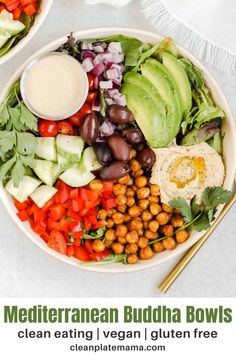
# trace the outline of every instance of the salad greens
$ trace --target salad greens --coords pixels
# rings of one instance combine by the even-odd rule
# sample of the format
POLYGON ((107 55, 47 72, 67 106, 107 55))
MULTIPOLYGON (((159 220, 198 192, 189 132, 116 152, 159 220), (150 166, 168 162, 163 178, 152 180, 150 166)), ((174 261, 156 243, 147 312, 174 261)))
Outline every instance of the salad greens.
POLYGON ((232 197, 232 192, 227 191, 220 187, 215 187, 213 188, 207 187, 202 194, 202 204, 197 204, 195 196, 191 201, 189 205, 185 199, 179 197, 170 201, 169 205, 174 208, 180 209, 182 215, 186 223, 180 228, 183 229, 192 225, 196 231, 200 231, 208 229, 210 227, 210 223, 215 220, 215 214, 219 205, 227 203, 232 197))
POLYGON ((97 230, 88 232, 85 229, 84 232, 82 239, 91 239, 93 240, 98 239, 104 236, 104 235, 106 231, 106 227, 102 227, 98 229, 97 230))
POLYGON ((31 130, 33 132, 37 132, 37 118, 32 114, 21 100, 20 95, 19 80, 12 87, 5 100, 0 106, 0 179, 5 182, 11 177, 16 187, 18 186, 25 173, 26 170, 32 163, 37 143, 36 138, 33 134, 27 132, 27 130, 31 130))
POLYGON ((115 255, 117 254, 111 254, 104 259, 100 261, 91 261, 81 262, 81 265, 84 266, 100 265, 116 263, 120 263, 127 264, 127 260, 128 256, 127 254, 115 255))

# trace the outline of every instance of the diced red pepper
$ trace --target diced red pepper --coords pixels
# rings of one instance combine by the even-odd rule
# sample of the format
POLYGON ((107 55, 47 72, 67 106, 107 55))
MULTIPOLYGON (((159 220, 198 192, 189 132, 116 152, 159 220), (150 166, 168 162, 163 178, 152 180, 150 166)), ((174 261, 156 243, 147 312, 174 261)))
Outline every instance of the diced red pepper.
POLYGON ((61 204, 57 204, 50 207, 50 217, 52 220, 57 221, 62 218, 65 214, 65 209, 61 204))
POLYGON ((74 256, 74 249, 73 245, 69 245, 68 247, 67 245, 67 253, 68 257, 70 257, 74 256))
POLYGON ((51 230, 63 231, 61 225, 61 223, 57 221, 51 220, 53 219, 48 219, 47 224, 47 226, 48 230, 53 231, 51 230))
POLYGON ((20 219, 22 222, 23 220, 23 222, 28 220, 29 219, 29 215, 27 211, 25 210, 20 210, 22 211, 18 211, 17 215, 20 219))
POLYGON ((50 234, 50 236, 48 242, 48 246, 58 252, 65 255, 67 254, 67 245, 64 237, 62 233, 56 230, 52 230, 50 234))
POLYGON ((104 181, 102 182, 103 184, 103 191, 113 191, 114 186, 114 182, 108 181, 104 181))
POLYGON ((70 198, 73 199, 74 199, 79 197, 79 189, 77 188, 73 189, 70 191, 70 198))
POLYGON ((90 254, 94 252, 93 248, 92 247, 92 242, 93 244, 92 240, 87 240, 86 238, 85 243, 85 247, 90 254))
POLYGON ((57 184, 56 182, 56 187, 58 190, 59 191, 55 194, 54 199, 56 203, 61 204, 65 203, 70 197, 70 195, 71 187, 70 187, 60 180, 58 180, 57 184))
POLYGON ((74 246, 74 252, 75 252, 74 254, 75 258, 79 259, 81 261, 89 261, 91 260, 90 255, 88 251, 85 247, 81 246, 74 246))
POLYGON ((61 230, 64 232, 68 232, 66 233, 70 232, 71 228, 70 227, 70 223, 69 219, 68 221, 66 217, 62 217, 60 221, 61 230))
POLYGON ((95 202, 99 197, 98 193, 95 191, 90 190, 85 188, 80 188, 79 193, 80 198, 84 200, 85 201, 95 202))
POLYGON ((29 199, 23 202, 20 202, 15 199, 14 202, 14 204, 18 211, 26 210, 31 204, 31 200, 29 199))
POLYGON ((74 199, 72 199, 71 203, 71 207, 74 212, 78 212, 82 210, 84 206, 84 203, 82 199, 78 198, 74 199))
POLYGON ((105 209, 111 209, 115 207, 116 205, 115 199, 113 198, 111 199, 106 199, 101 201, 102 207, 105 209))
POLYGON ((90 254, 90 256, 93 261, 97 261, 98 262, 103 260, 109 256, 111 252, 110 250, 106 248, 104 251, 98 252, 94 252, 90 254))
POLYGON ((94 230, 100 228, 104 226, 106 226, 106 221, 104 220, 99 220, 101 221, 97 221, 97 222, 92 224, 91 230, 94 230))

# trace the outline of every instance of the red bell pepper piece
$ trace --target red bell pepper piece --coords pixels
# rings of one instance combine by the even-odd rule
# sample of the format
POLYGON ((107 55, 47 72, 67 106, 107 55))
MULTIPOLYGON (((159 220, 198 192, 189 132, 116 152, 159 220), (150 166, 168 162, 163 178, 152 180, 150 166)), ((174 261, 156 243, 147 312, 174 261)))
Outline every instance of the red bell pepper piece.
POLYGON ((65 215, 65 208, 61 205, 59 204, 57 204, 50 207, 50 218, 55 221, 59 220, 60 219, 65 215))
POLYGON ((92 242, 93 244, 92 240, 87 240, 86 238, 85 243, 85 247, 90 254, 94 252, 93 248, 92 247, 92 242))
POLYGON ((68 257, 70 257, 74 256, 74 249, 73 245, 69 245, 68 247, 67 245, 67 253, 68 257))
POLYGON ((17 215, 22 222, 27 221, 29 219, 29 215, 27 211, 25 210, 20 210, 22 211, 18 211, 17 215))
POLYGON ((52 230, 50 234, 50 236, 48 242, 48 246, 58 252, 65 255, 67 254, 67 245, 64 237, 62 233, 56 230, 52 230))
POLYGON ((81 261, 89 261, 91 260, 90 255, 88 251, 85 247, 81 246, 74 246, 74 257, 80 260, 81 261))
POLYGON ((101 261, 109 256, 111 252, 110 250, 106 248, 104 251, 98 252, 94 252, 90 254, 90 256, 93 261, 97 261, 97 262, 101 261))

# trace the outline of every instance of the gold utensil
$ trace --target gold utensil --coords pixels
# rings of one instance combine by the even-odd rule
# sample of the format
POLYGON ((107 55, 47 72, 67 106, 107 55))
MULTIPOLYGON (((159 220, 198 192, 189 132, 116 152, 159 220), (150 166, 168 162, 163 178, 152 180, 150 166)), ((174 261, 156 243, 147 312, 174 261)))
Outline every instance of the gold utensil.
POLYGON ((162 293, 166 293, 170 287, 185 268, 203 245, 205 242, 213 232, 224 217, 226 214, 234 204, 236 201, 236 192, 235 192, 232 199, 226 204, 218 218, 215 221, 210 228, 199 241, 195 243, 176 265, 174 268, 168 275, 160 285, 159 288, 160 289, 162 293))

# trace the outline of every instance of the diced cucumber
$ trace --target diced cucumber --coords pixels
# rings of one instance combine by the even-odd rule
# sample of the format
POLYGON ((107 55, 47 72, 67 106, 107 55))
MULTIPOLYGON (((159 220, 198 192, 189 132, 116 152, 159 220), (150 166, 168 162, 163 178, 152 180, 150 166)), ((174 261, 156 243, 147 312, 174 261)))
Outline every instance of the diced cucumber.
POLYGON ((76 163, 70 160, 68 160, 63 156, 59 154, 58 155, 58 165, 60 166, 61 172, 66 170, 67 169, 71 167, 76 163))
POLYGON ((12 180, 11 180, 6 184, 5 189, 20 202, 24 202, 36 189, 41 183, 41 181, 33 177, 28 176, 24 176, 20 182, 19 186, 17 187, 15 187, 12 180))
POLYGON ((81 172, 84 173, 90 171, 94 171, 102 167, 98 161, 97 162, 96 156, 94 152, 92 145, 91 147, 86 148, 83 152, 81 160, 79 164, 80 166, 81 172))
POLYGON ((43 182, 48 185, 52 186, 54 182, 53 175, 53 169, 54 165, 51 161, 35 159, 33 162, 32 167, 35 173, 41 180, 43 182))
POLYGON ((95 177, 92 173, 88 171, 84 173, 82 173, 80 168, 78 164, 70 168, 61 174, 59 178, 65 183, 72 187, 79 187, 84 186, 91 182, 95 177))
POLYGON ((59 176, 63 171, 63 170, 59 164, 53 164, 53 171, 52 169, 53 175, 53 181, 55 182, 59 176))
POLYGON ((61 135, 61 134, 57 136, 56 140, 56 144, 58 153, 62 156, 68 161, 75 163, 79 161, 80 161, 83 149, 84 149, 84 142, 81 137, 77 136, 61 135))
POLYGON ((53 187, 46 185, 41 185, 30 195, 31 199, 36 203, 39 208, 42 208, 48 200, 52 198, 53 196, 57 191, 57 189, 53 187))
POLYGON ((0 24, 1 34, 3 34, 8 33, 13 36, 16 35, 22 31, 25 27, 25 26, 22 22, 13 19, 13 14, 7 11, 8 10, 3 10, 0 14, 0 24))
POLYGON ((35 139, 37 140, 37 142, 36 151, 35 151, 37 156, 43 159, 50 161, 57 161, 56 142, 54 137, 39 137, 35 139))

